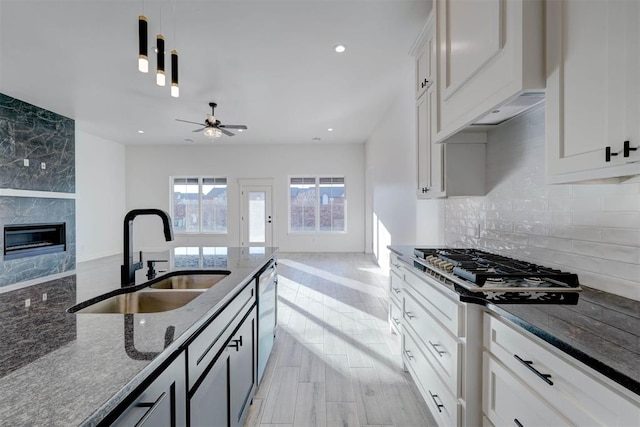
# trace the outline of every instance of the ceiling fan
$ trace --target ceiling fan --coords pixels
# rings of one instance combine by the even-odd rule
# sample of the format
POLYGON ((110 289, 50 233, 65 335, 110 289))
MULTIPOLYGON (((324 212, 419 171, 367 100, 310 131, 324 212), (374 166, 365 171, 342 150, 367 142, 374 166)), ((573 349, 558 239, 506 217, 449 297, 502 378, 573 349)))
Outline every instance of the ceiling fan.
POLYGON ((179 119, 175 120, 198 125, 203 127, 192 131, 195 132, 200 132, 204 131, 205 136, 212 138, 216 138, 224 134, 228 136, 234 136, 235 134, 226 129, 236 129, 240 131, 248 129, 246 125, 224 125, 214 116, 214 110, 217 104, 211 101, 209 104, 212 110, 211 114, 207 116, 204 123, 200 123, 196 122, 179 119))

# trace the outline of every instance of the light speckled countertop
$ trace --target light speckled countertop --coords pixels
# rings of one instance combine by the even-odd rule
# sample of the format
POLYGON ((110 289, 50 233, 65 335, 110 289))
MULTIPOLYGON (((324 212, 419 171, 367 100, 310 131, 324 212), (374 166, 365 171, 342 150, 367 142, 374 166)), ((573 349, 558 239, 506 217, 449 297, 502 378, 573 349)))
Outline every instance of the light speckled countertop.
MULTIPOLYGON (((577 305, 487 304, 487 309, 520 327, 525 329, 635 393, 640 395, 640 302, 582 286, 583 290, 580 294, 577 305)), ((403 262, 412 267, 413 246, 396 246, 388 246, 403 262)), ((443 288, 455 293, 453 286, 443 284, 443 288)))
MULTIPOLYGON (((144 254, 144 259, 163 259, 171 261, 156 265, 160 277, 164 268, 170 271, 201 269, 230 270, 231 274, 185 306, 168 312, 133 315, 133 340, 137 351, 159 354, 151 360, 133 360, 125 350, 125 314, 68 314, 65 310, 75 304, 120 287, 120 271, 121 257, 111 257, 79 264, 75 274, 64 278, 0 294, 0 321, 2 325, 0 336, 0 425, 45 425, 50 426, 95 425, 149 374, 167 358, 174 354, 203 322, 220 308, 272 258, 277 254, 277 248, 178 248, 162 253, 144 254), (174 341, 163 351, 165 331, 169 325, 175 328, 174 341), (31 306, 26 309, 24 301, 31 298, 31 306)), ((136 273, 136 285, 147 281, 144 268, 136 273)))

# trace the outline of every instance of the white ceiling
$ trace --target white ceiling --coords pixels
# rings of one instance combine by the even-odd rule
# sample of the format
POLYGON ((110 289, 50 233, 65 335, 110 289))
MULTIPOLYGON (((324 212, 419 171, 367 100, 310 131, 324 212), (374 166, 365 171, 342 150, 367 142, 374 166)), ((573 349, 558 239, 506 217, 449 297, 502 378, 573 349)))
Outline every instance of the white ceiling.
MULTIPOLYGON (((120 1, 88 0, 66 1, 0 0, 0 92, 75 119, 79 129, 123 144, 186 144, 185 137, 199 143, 211 143, 200 133, 191 133, 197 126, 178 122, 174 118, 202 122, 210 111, 208 102, 217 101, 216 117, 224 124, 246 124, 250 129, 231 138, 223 137, 215 143, 311 143, 314 137, 320 137, 323 143, 360 143, 365 141, 387 110, 394 95, 410 75, 413 63, 407 52, 431 10, 431 0, 348 0, 233 1, 151 0, 120 1), (180 98, 170 98, 169 86, 161 88, 155 84, 155 55, 150 55, 150 74, 137 72, 137 19, 143 8, 149 22, 150 52, 160 28, 166 39, 166 52, 177 48, 180 59, 180 98), (348 51, 339 55, 332 50, 336 44, 345 44, 348 51)), ((167 76, 170 69, 167 55, 167 76)))

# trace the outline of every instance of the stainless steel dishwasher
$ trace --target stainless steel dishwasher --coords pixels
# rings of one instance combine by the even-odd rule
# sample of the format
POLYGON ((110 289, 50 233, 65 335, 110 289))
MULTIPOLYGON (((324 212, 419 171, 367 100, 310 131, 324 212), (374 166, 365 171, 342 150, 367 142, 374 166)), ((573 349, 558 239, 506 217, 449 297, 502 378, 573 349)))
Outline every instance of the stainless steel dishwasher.
POLYGON ((277 263, 273 259, 268 266, 263 270, 258 278, 258 373, 258 383, 260 382, 265 370, 266 365, 273 346, 277 321, 277 263))

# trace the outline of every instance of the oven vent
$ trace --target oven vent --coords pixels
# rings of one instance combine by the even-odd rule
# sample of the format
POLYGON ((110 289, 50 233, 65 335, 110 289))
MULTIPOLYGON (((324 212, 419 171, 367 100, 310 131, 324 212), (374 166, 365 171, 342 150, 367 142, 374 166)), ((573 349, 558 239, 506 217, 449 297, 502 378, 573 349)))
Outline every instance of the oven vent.
POLYGON ((66 251, 66 240, 65 223, 48 223, 44 224, 19 224, 5 225, 4 230, 4 260, 10 260, 19 258, 66 251))

